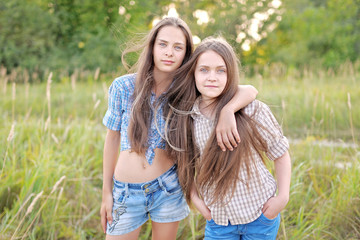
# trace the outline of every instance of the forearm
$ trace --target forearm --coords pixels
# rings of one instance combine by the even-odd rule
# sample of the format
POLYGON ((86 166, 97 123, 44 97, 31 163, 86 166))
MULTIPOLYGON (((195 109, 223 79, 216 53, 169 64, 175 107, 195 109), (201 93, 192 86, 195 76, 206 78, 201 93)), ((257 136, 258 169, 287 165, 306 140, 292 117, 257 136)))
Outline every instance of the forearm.
POLYGON ((288 151, 279 158, 275 160, 275 165, 276 177, 278 188, 278 195, 270 198, 267 202, 264 203, 262 210, 263 214, 267 217, 271 219, 275 218, 285 207, 289 200, 290 185, 291 173, 291 160, 288 151))
POLYGON ((196 187, 195 182, 193 182, 192 186, 190 191, 191 199, 196 198, 200 198, 196 187))
POLYGON ((238 88, 236 93, 234 97, 226 104, 224 108, 225 108, 232 111, 232 112, 236 112, 242 108, 243 108, 256 99, 256 97, 258 93, 257 89, 251 85, 238 85, 238 88))
POLYGON ((224 106, 220 113, 219 119, 216 128, 216 135, 218 144, 222 151, 226 151, 226 149, 233 150, 241 140, 237 128, 236 121, 234 113, 246 106, 250 103, 255 99, 258 92, 253 86, 249 85, 239 85, 236 93, 232 99, 224 106))
POLYGON ((290 187, 291 175, 291 161, 289 153, 288 154, 288 150, 284 155, 279 158, 275 160, 275 169, 278 188, 278 196, 282 198, 287 202, 289 198, 290 187))
POLYGON ((211 220, 211 213, 209 209, 206 205, 202 198, 200 197, 196 187, 195 183, 193 183, 190 193, 191 196, 191 200, 196 209, 208 220, 211 220))
POLYGON ((114 171, 118 157, 119 152, 120 140, 120 133, 115 131, 109 130, 108 131, 105 140, 104 146, 103 159, 103 195, 112 191, 112 179, 114 172, 114 171))

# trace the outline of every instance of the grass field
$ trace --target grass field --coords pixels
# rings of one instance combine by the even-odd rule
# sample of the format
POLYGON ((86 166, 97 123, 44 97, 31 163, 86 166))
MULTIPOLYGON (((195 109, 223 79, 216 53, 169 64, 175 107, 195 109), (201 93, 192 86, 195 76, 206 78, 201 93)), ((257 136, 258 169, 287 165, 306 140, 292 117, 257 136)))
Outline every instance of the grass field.
MULTIPOLYGON (((4 75, 0 79, 0 162, 1 166, 0 179, 0 239, 104 239, 100 226, 99 211, 101 199, 102 171, 102 150, 106 130, 101 121, 107 107, 106 91, 114 76, 109 75, 97 77, 87 76, 77 79, 61 76, 52 76, 55 80, 51 83, 45 79, 42 83, 29 83, 18 76, 17 82, 5 80, 4 75)), ((278 239, 360 239, 360 157, 359 144, 360 122, 360 73, 352 71, 343 70, 336 73, 321 71, 315 73, 304 71, 284 75, 270 69, 271 74, 258 75, 244 81, 257 87, 260 93, 258 97, 270 106, 291 142, 292 176, 290 201, 283 213, 278 239)), ((192 212, 190 216, 181 223, 178 233, 178 239, 202 239, 205 221, 197 212, 192 212)), ((150 239, 151 229, 149 223, 142 228, 141 239, 150 239)))

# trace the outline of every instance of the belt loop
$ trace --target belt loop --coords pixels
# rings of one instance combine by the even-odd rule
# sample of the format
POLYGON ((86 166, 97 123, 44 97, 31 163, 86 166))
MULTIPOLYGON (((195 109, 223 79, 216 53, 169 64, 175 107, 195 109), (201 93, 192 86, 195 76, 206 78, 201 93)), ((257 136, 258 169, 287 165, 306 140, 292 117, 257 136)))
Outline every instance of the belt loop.
POLYGON ((163 188, 163 184, 161 178, 161 176, 157 178, 157 180, 161 189, 163 188))
POLYGON ((125 185, 125 193, 128 197, 129 193, 129 183, 124 183, 125 185))

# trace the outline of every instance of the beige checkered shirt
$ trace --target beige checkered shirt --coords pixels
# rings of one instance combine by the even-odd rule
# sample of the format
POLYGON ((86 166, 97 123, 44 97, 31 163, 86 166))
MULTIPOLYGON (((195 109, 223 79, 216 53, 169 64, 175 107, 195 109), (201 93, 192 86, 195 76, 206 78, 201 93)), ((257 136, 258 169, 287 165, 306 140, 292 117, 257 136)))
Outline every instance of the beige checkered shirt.
MULTIPOLYGON (((230 193, 224 198, 227 203, 224 207, 217 203, 210 205, 211 200, 211 196, 206 196, 202 195, 206 205, 210 208, 213 220, 219 225, 228 225, 229 221, 233 225, 244 224, 249 223, 255 220, 261 215, 263 204, 271 197, 275 195, 277 189, 276 182, 274 178, 263 163, 260 157, 254 151, 254 156, 255 162, 249 171, 256 172, 251 179, 248 179, 246 169, 241 169, 239 173, 241 179, 247 181, 248 187, 240 180, 237 184, 233 197, 229 202, 230 193)), ((258 109, 254 116, 255 120, 265 127, 268 131, 258 127, 259 134, 261 134, 268 144, 267 156, 270 160, 274 160, 282 156, 288 150, 289 146, 287 139, 283 134, 281 128, 267 105, 257 100, 255 100, 244 109, 245 113, 251 116, 257 107, 258 109)), ((195 141, 199 148, 202 155, 207 141, 214 128, 214 124, 212 120, 205 117, 199 110, 199 98, 194 104, 192 117, 194 120, 194 131, 195 141)))

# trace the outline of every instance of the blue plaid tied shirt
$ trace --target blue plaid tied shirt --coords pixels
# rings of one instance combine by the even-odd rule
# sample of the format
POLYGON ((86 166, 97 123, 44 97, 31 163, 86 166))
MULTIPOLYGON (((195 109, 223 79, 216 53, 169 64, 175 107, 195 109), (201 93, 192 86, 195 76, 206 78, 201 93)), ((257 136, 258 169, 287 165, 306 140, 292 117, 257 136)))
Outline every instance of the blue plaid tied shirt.
MULTIPOLYGON (((102 122, 109 130, 120 131, 121 141, 120 151, 129 150, 131 147, 128 137, 128 130, 131 114, 133 100, 132 95, 134 91, 135 85, 136 74, 129 74, 116 78, 109 88, 108 97, 108 108, 102 122)), ((152 164, 155 154, 154 150, 157 148, 165 149, 165 141, 162 137, 164 134, 165 121, 163 117, 163 112, 162 110, 163 102, 157 111, 156 118, 156 123, 154 117, 154 111, 151 106, 151 122, 148 134, 148 144, 145 156, 149 164, 152 164)), ((157 96, 152 92, 149 105, 153 106, 157 96)))

